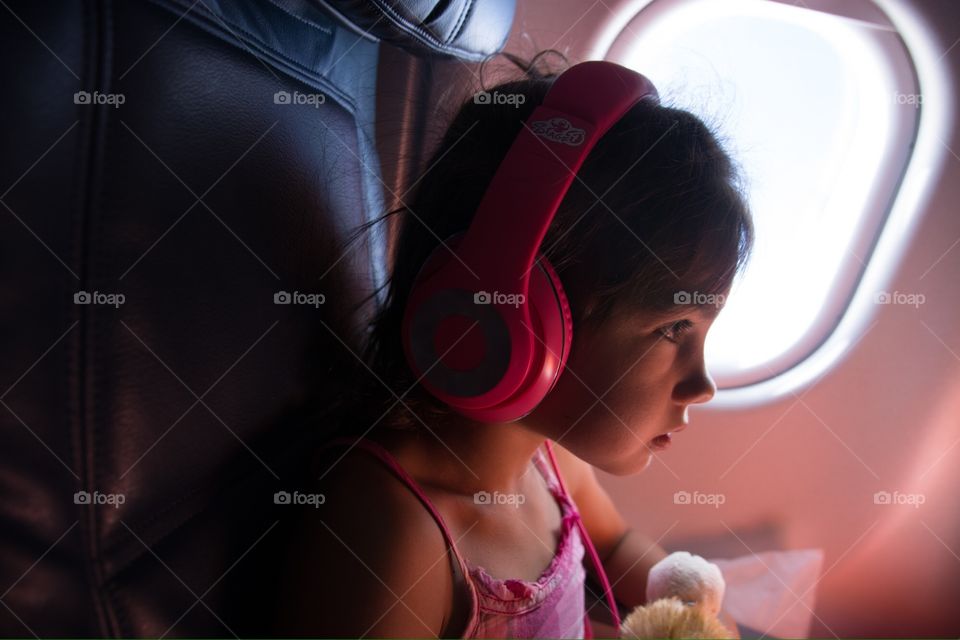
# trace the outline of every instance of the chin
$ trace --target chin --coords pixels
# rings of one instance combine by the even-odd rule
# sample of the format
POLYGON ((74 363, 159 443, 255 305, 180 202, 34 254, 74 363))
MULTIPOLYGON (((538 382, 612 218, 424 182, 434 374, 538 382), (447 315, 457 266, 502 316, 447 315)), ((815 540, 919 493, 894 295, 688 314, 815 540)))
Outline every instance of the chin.
POLYGON ((602 470, 612 475, 621 476, 635 475, 644 471, 650 466, 654 455, 645 446, 639 450, 628 455, 609 462, 603 465, 594 465, 602 470))

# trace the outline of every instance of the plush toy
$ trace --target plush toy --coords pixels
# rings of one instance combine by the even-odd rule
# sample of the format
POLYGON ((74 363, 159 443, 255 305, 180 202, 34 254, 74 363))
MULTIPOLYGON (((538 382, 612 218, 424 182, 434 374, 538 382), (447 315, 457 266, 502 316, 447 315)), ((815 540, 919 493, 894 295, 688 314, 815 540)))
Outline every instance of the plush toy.
POLYGON ((620 628, 620 637, 627 638, 649 639, 654 638, 688 638, 699 639, 714 638, 728 640, 739 638, 737 634, 726 627, 718 618, 725 589, 724 579, 718 566, 696 555, 681 551, 672 553, 651 568, 648 577, 646 593, 647 605, 635 608, 623 621, 620 628))

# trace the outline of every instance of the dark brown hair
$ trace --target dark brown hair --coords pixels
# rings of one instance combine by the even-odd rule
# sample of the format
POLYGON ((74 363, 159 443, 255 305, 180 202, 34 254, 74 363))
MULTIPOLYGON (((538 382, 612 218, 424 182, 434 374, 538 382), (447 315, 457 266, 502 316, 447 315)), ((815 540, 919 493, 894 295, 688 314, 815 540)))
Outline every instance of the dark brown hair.
MULTIPOLYGON (((597 328, 614 312, 663 313, 675 308, 674 293, 681 291, 715 294, 725 291, 746 261, 753 243, 753 225, 734 165, 706 124, 687 111, 642 99, 600 139, 583 164, 548 229, 541 250, 555 268, 570 299, 576 336, 577 332, 597 328)), ((459 416, 419 387, 402 354, 400 326, 407 297, 418 271, 432 251, 444 240, 467 228, 492 177, 528 116, 543 100, 558 72, 539 73, 535 64, 545 51, 528 63, 503 53, 523 70, 523 76, 487 90, 506 95, 523 95, 522 104, 468 101, 462 104, 427 166, 431 167, 407 204, 359 227, 348 242, 354 241, 373 226, 395 215, 402 216, 386 298, 370 325, 363 357, 369 369, 358 365, 354 391, 343 398, 338 433, 364 432, 372 426, 411 429, 442 424, 459 416)))

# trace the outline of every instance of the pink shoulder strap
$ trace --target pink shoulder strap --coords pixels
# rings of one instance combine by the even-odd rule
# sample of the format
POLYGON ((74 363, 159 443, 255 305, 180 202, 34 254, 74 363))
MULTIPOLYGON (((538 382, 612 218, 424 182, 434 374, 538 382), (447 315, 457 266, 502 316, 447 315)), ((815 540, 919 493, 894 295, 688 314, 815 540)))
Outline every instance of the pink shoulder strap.
MULTIPOLYGON (((581 519, 578 514, 576 521, 584 543, 599 577, 606 596, 608 605, 611 611, 615 629, 620 627, 620 619, 616 603, 607 577, 601 561, 581 519)), ((552 447, 550 440, 545 440, 545 446, 557 481, 563 494, 573 503, 573 498, 567 492, 552 447)), ((588 637, 592 636, 589 620, 585 615, 585 627, 588 637)))

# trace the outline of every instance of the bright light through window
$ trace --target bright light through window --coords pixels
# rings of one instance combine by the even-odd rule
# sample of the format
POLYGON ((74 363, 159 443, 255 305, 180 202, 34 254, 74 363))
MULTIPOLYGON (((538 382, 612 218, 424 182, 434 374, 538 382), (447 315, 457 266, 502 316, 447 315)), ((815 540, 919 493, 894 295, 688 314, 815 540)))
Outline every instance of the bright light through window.
POLYGON ((803 360, 831 333, 847 305, 867 261, 905 167, 918 116, 914 86, 905 64, 892 62, 889 43, 897 34, 876 25, 788 5, 756 0, 653 2, 620 37, 628 42, 621 60, 654 80, 666 104, 687 109, 705 119, 740 166, 755 222, 757 241, 748 271, 734 286, 733 292, 711 331, 706 346, 708 368, 721 388, 747 385, 775 376, 803 360))

